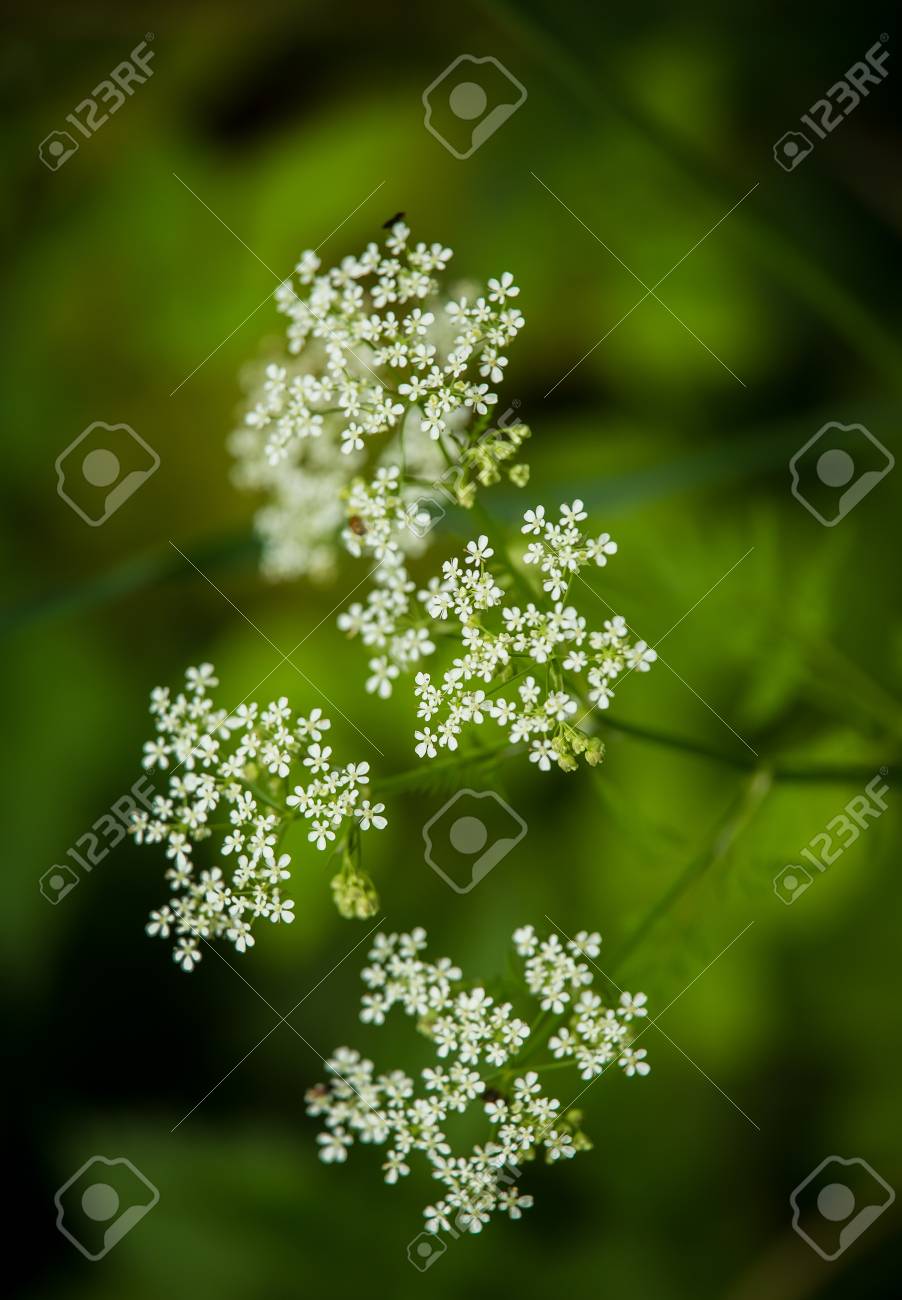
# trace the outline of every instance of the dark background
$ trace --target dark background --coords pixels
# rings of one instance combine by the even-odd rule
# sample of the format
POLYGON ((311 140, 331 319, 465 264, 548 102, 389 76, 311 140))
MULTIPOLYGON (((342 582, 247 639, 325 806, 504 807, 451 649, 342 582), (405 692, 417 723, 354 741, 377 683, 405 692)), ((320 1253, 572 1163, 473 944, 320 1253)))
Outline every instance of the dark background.
MULTIPOLYGON (((893 120, 898 32, 890 5, 756 4, 275 4, 35 5, 14 10, 3 53, 5 279, 3 417, 6 606, 4 988, 10 1014, 9 1190, 22 1218, 8 1237, 8 1268, 28 1297, 230 1297, 327 1294, 542 1295, 561 1291, 661 1297, 880 1296, 895 1292, 898 1204, 830 1265, 791 1232, 788 1194, 826 1155, 859 1156, 899 1187, 898 770, 890 772, 889 811, 789 908, 774 897, 773 878, 902 747, 902 626, 898 617, 899 469, 833 529, 822 528, 789 493, 788 458, 828 420, 862 423, 899 456, 899 136, 893 120), (529 1170, 535 1209, 450 1248, 423 1276, 404 1257, 435 1187, 422 1174, 384 1188, 375 1152, 356 1147, 344 1169, 320 1165, 302 1091, 324 1073, 318 1054, 351 1042, 391 1069, 421 1060, 406 1020, 377 1033, 356 1022, 361 948, 306 999, 284 1024, 171 1130, 364 933, 334 913, 321 858, 298 854, 296 925, 269 930, 235 973, 212 955, 188 978, 142 932, 147 911, 164 899, 162 854, 123 844, 53 908, 37 881, 136 779, 150 688, 212 658, 232 705, 274 666, 276 652, 168 544, 175 541, 281 649, 307 638, 293 661, 386 751, 382 760, 337 719, 340 752, 391 773, 411 768, 412 706, 406 691, 384 705, 363 693, 364 660, 326 617, 363 574, 347 559, 333 588, 263 584, 251 531, 252 501, 231 488, 225 438, 240 405, 239 371, 280 328, 266 297, 303 248, 318 244, 384 180, 320 251, 327 263, 362 247, 401 208, 418 237, 452 244, 459 275, 516 274, 527 322, 500 393, 532 427, 530 488, 484 496, 494 514, 581 495, 621 550, 594 585, 650 642, 669 634, 654 672, 623 684, 613 722, 697 743, 720 758, 610 728, 604 768, 545 778, 521 760, 503 767, 499 789, 530 821, 524 844, 467 897, 454 896, 421 862, 420 827, 447 795, 424 791, 394 801, 392 825, 368 857, 391 930, 421 924, 473 976, 503 969, 509 933, 523 921, 602 930, 602 964, 659 1010, 686 990, 644 1042, 654 1069, 647 1081, 601 1080, 583 1101, 596 1149, 563 1168, 529 1170), (100 1263, 90 1265, 54 1228, 53 1192, 92 1154, 127 1155, 161 1191, 160 1205, 100 1263), (55 494, 54 459, 92 421, 128 422, 160 453, 160 470, 101 528, 89 529, 55 494), (466 162, 455 159, 423 128, 421 92, 460 53, 493 54, 528 88, 528 102, 466 162), (771 146, 886 32, 890 74, 794 172, 776 166, 771 146), (40 165, 38 144, 151 31, 154 76, 56 173, 40 165), (651 286, 758 181, 758 186, 665 281, 659 295, 739 379, 650 297, 546 398, 548 391, 645 292, 533 174, 651 286), (825 767, 854 770, 834 781, 784 777, 825 767), (756 768, 778 774, 763 795, 756 768)), ((308 709, 322 701, 286 663, 262 692, 308 709)))

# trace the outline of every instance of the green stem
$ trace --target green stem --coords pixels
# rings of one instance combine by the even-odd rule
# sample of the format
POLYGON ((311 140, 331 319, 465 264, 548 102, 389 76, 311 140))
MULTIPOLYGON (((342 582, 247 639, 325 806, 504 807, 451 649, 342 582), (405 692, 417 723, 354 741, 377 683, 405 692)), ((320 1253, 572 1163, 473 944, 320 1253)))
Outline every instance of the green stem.
MULTIPOLYGON (((626 722, 605 716, 602 727, 663 747, 705 758, 729 768, 752 773, 760 770, 759 761, 753 757, 727 753, 698 741, 626 722)), ((865 783, 872 778, 883 764, 878 760, 871 764, 836 766, 774 764, 768 770, 773 783, 829 783, 844 784, 865 783)), ((887 776, 898 776, 902 770, 902 763, 887 764, 887 776)))
POLYGON ((804 643, 812 669, 808 686, 810 694, 834 704, 840 699, 846 707, 853 700, 872 722, 885 731, 889 729, 896 738, 902 736, 902 705, 882 684, 871 677, 862 667, 826 638, 810 634, 803 628, 796 630, 796 635, 804 643))
POLYGON ((544 1073, 551 1070, 568 1069, 576 1068, 577 1062, 572 1058, 566 1058, 559 1060, 553 1060, 549 1062, 535 1063, 530 1067, 538 1073, 544 1073))
POLYGON ((428 761, 417 766, 379 780, 374 784, 380 796, 386 793, 392 794, 402 792, 407 789, 416 789, 432 773, 456 769, 465 764, 476 765, 499 757, 522 753, 522 746, 513 746, 506 740, 504 743, 489 748, 480 752, 464 755, 459 752, 446 758, 428 761))
POLYGON ((279 812, 282 817, 290 817, 291 815, 286 809, 284 804, 279 804, 270 797, 254 782, 250 781, 245 778, 241 778, 241 782, 251 790, 255 795, 259 799, 270 807, 279 812))
POLYGON ((554 1013, 549 1009, 545 1009, 540 1014, 535 1023, 531 1028, 529 1038, 530 1047, 521 1059, 525 1061, 538 1050, 545 1045, 544 1041, 539 1042, 538 1039, 541 1030, 548 1026, 550 1021, 554 1018, 554 1013))
POLYGON ((743 782, 738 794, 717 826, 710 846, 691 861, 630 935, 612 955, 610 963, 615 970, 631 955, 654 927, 694 883, 702 876, 712 870, 724 860, 739 837, 759 810, 772 786, 772 773, 760 769, 743 782))

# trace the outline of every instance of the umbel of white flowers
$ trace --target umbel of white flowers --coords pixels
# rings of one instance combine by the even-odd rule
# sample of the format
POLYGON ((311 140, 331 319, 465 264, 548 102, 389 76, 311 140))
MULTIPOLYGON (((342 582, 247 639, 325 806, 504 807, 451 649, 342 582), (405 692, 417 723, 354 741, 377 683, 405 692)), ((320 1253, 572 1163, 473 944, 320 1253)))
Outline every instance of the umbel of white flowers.
MULTIPOLYGON (((540 1154, 551 1164, 592 1146, 581 1129, 581 1115, 544 1091, 541 1064, 518 1072, 516 1057, 534 1053, 530 1026, 509 1002, 497 1002, 483 987, 464 984, 461 970, 445 957, 434 963, 420 957, 427 944, 424 929, 407 934, 377 935, 362 977, 367 987, 359 1017, 366 1023, 380 1026, 395 1005, 417 1020, 420 1031, 433 1043, 438 1061, 421 1071, 418 1082, 401 1070, 376 1075, 373 1062, 344 1046, 327 1062, 330 1078, 306 1093, 308 1113, 324 1120, 326 1129, 319 1136, 320 1158, 327 1163, 343 1162, 355 1141, 387 1147, 382 1170, 389 1185, 410 1174, 412 1158, 421 1154, 442 1189, 441 1198, 424 1208, 426 1230, 437 1232, 453 1228, 478 1233, 498 1209, 516 1219, 534 1200, 522 1192, 511 1173, 540 1154), (455 1155, 446 1131, 446 1120, 474 1104, 483 1108, 492 1136, 467 1154, 455 1155)), ((616 1008, 606 1008, 591 988, 592 972, 581 958, 598 956, 600 937, 583 931, 563 945, 556 935, 539 940, 532 926, 521 927, 513 936, 516 952, 523 960, 525 991, 555 1023, 546 1045, 556 1064, 571 1059, 583 1080, 590 1081, 616 1062, 628 1077, 648 1075, 645 1049, 633 1046, 633 1021, 646 1015, 646 995, 623 993, 616 1008)))
MULTIPOLYGON (((145 744, 144 767, 169 770, 167 793, 155 796, 152 811, 135 813, 131 830, 139 843, 164 843, 172 864, 166 873, 173 895, 172 902, 153 912, 146 932, 165 938, 176 935, 173 959, 187 972, 201 960, 204 941, 225 937, 241 954, 254 944, 253 926, 257 921, 292 922, 294 902, 281 891, 290 877, 291 856, 279 848, 288 825, 299 818, 308 822, 307 840, 322 852, 340 842, 355 845, 361 832, 385 828, 384 806, 366 797, 370 764, 333 765, 331 747, 323 742, 332 723, 316 709, 308 716, 295 716, 285 696, 263 707, 245 702, 232 713, 215 706, 208 692, 219 684, 211 663, 187 670, 187 691, 173 697, 164 686, 152 691, 150 711, 155 718, 157 735, 145 744), (196 847, 214 835, 213 823, 225 817, 228 830, 219 834, 219 858, 234 864, 228 878, 218 864, 199 871, 194 860, 196 847)), ((370 916, 379 906, 371 883, 346 851, 342 870, 332 883, 339 909, 346 915, 370 916)))
POLYGON ((464 728, 492 720, 507 733, 511 744, 528 743, 530 759, 546 772, 554 765, 573 771, 581 754, 591 765, 601 760, 601 742, 586 735, 579 725, 595 711, 609 708, 617 681, 633 672, 646 673, 658 655, 644 640, 632 641, 624 618, 615 614, 595 630, 567 599, 584 566, 605 566, 618 547, 607 532, 590 538, 578 526, 588 517, 581 500, 560 506, 558 520, 546 518, 544 505, 526 511, 521 532, 533 536, 522 558, 524 565, 538 568, 539 582, 534 600, 514 603, 510 565, 498 563, 486 533, 469 542, 463 558, 444 561, 441 574, 414 595, 405 567, 384 563, 392 554, 392 517, 401 520, 394 471, 381 471, 366 499, 356 502, 368 534, 379 538, 384 557, 381 584, 365 606, 357 602, 338 618, 341 630, 384 652, 370 660, 367 690, 387 699, 402 669, 410 671, 437 652, 437 631, 453 646, 453 663, 438 679, 423 667, 415 675, 418 715, 427 725, 415 733, 417 755, 431 760, 442 747, 454 751, 464 728))
MULTIPOLYGON (((398 468, 400 493, 409 507, 423 494, 419 483, 438 480, 449 461, 457 464, 453 490, 461 501, 471 505, 476 483, 497 481, 501 465, 529 432, 485 434, 484 424, 498 399, 490 384, 500 383, 507 363, 506 349, 523 326, 523 316, 511 302, 519 293, 509 272, 491 280, 482 294, 463 285, 452 291, 440 285, 453 251, 437 243, 409 245, 410 230, 401 220, 393 225, 382 247, 371 242, 363 252, 320 274, 320 260, 312 250, 302 254, 294 274, 275 293, 278 308, 288 319, 284 353, 265 368, 253 392, 244 422, 230 437, 237 485, 266 495, 256 521, 264 546, 263 567, 268 576, 329 578, 335 570, 341 526, 354 516, 344 498, 362 490, 376 468, 398 468)), ((406 528, 404 551, 423 549, 419 527, 406 528)), ((513 476, 523 482, 523 466, 513 476)))
POLYGON ((539 538, 530 543, 523 560, 540 570, 542 591, 535 601, 514 604, 491 563, 495 553, 486 534, 468 543, 462 566, 456 558, 442 564, 442 579, 420 594, 431 617, 456 623, 456 658, 437 683, 427 670, 417 673, 415 693, 419 701, 418 716, 428 723, 438 717, 437 730, 428 725, 416 733, 416 753, 432 759, 441 746, 453 751, 465 726, 479 726, 490 718, 505 732, 512 744, 528 743, 530 760, 545 772, 553 765, 573 771, 581 754, 592 765, 601 759, 601 742, 585 735, 578 725, 596 709, 608 709, 617 679, 634 671, 646 672, 658 656, 643 640, 632 642, 624 619, 617 615, 604 621, 602 630, 591 630, 575 606, 565 603, 575 577, 586 564, 604 565, 618 547, 607 533, 588 539, 578 526, 587 517, 581 500, 560 507, 559 521, 546 520, 543 506, 526 512, 522 532, 539 538))

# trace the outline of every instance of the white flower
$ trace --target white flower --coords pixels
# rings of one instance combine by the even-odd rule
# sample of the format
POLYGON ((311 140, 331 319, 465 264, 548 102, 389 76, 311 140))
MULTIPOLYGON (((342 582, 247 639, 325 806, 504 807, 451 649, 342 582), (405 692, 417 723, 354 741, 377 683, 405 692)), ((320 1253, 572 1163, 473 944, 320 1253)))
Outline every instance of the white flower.
POLYGON ((513 275, 509 272, 504 272, 500 279, 493 278, 488 281, 490 292, 489 297, 490 301, 502 303, 508 298, 517 296, 521 290, 513 284, 513 275))
POLYGON ((386 656, 380 656, 370 660, 369 665, 371 674, 366 683, 366 690, 370 693, 377 693, 380 698, 388 698, 392 692, 392 681, 399 676, 399 668, 394 664, 390 663, 386 656))
POLYGON ((382 1166, 385 1176, 386 1183, 393 1184, 401 1177, 409 1175, 411 1169, 400 1153, 396 1151, 390 1151, 382 1166))
POLYGON ((272 922, 280 922, 288 924, 292 923, 295 919, 293 910, 295 905, 292 900, 279 898, 273 902, 272 908, 269 914, 269 920, 272 922))
POLYGON ((331 1131, 318 1134, 317 1141, 320 1145, 320 1158, 324 1163, 344 1162, 347 1158, 347 1150, 353 1143, 353 1138, 344 1131, 340 1126, 331 1131))
POLYGON ((310 768, 313 774, 329 770, 329 761, 332 751, 331 747, 322 748, 317 742, 310 746, 308 753, 303 760, 305 766, 310 768))
POLYGON ((147 769, 156 766, 163 768, 168 767, 168 748, 161 740, 150 740, 144 744, 144 755, 143 764, 147 769))
POLYGON ((467 553, 465 559, 467 564, 482 564, 485 560, 494 555, 494 551, 488 544, 488 537, 484 534, 479 536, 477 540, 468 542, 466 549, 467 553))
POLYGON ((532 742, 529 757, 531 762, 537 763, 541 771, 546 771, 550 770, 552 759, 554 755, 554 748, 550 741, 546 739, 537 739, 532 742))
POLYGON ((527 925, 516 930, 513 936, 513 940, 517 953, 521 956, 532 956, 536 949, 537 945, 537 941, 534 929, 532 925, 527 925))
POLYGON ((186 671, 186 679, 189 690, 198 695, 204 694, 209 689, 214 688, 220 683, 215 676, 213 665, 205 662, 197 667, 189 667, 186 671))
POLYGON ((524 516, 524 523, 521 528, 521 532, 535 535, 539 535, 544 530, 545 524, 545 508, 540 504, 535 510, 527 510, 524 516))
POLYGON ((617 543, 610 539, 608 533, 603 533, 596 539, 587 543, 587 553, 595 562, 599 566, 604 566, 607 561, 607 557, 616 553, 618 548, 617 543))
POLYGON ((164 907, 156 911, 152 911, 150 920, 145 928, 148 935, 153 936, 158 935, 163 938, 169 937, 174 919, 173 913, 169 907, 164 907))
POLYGON ((563 504, 560 509, 561 520, 564 525, 568 526, 573 525, 587 518, 587 513, 584 508, 582 500, 577 499, 570 505, 563 504))
POLYGON ((621 1014, 624 1020, 628 1021, 636 1017, 643 1017, 647 1015, 646 1003, 648 999, 644 993, 639 993, 634 996, 624 991, 620 998, 621 1014))
MULTIPOLYGON (((587 956, 592 959, 599 957, 601 942, 601 936, 596 932, 588 932, 581 929, 567 945, 572 952, 579 956, 587 956)), ((645 994, 639 995, 645 1001, 645 994)))
POLYGON ((572 1137, 569 1133, 563 1132, 553 1128, 544 1140, 544 1144, 547 1149, 549 1160, 555 1161, 561 1158, 571 1158, 576 1154, 572 1137))
POLYGON ((415 732, 415 738, 419 742, 416 746, 416 752, 419 757, 425 757, 434 758, 437 752, 434 733, 427 727, 424 730, 415 732))
POLYGON ((513 1221, 521 1218, 523 1209, 531 1208, 533 1204, 533 1199, 532 1195, 521 1194, 516 1187, 502 1189, 498 1197, 498 1208, 506 1212, 513 1221))
POLYGON ((573 1055, 575 1046, 575 1040, 570 1030, 565 1027, 559 1030, 557 1034, 551 1036, 548 1043, 549 1048, 556 1059, 573 1055))
POLYGON ((180 938, 173 952, 173 958, 183 971, 190 973, 201 959, 201 955, 196 941, 192 939, 180 938))
POLYGON ((625 660, 628 666, 641 672, 649 672, 650 665, 657 660, 657 652, 652 648, 648 647, 645 641, 639 641, 633 646, 625 650, 625 660))
POLYGON ((371 828, 382 829, 388 824, 386 818, 381 815, 384 811, 385 807, 384 803, 371 804, 369 800, 364 800, 359 807, 354 810, 354 814, 357 818, 363 831, 371 828))
POLYGON ((529 1097, 540 1092, 541 1086, 538 1081, 538 1075, 536 1071, 529 1071, 523 1078, 519 1078, 514 1081, 514 1094, 515 1100, 524 1101, 529 1097))
POLYGON ((329 843, 335 840, 335 831, 330 822, 323 819, 313 821, 312 828, 308 833, 307 840, 315 844, 318 850, 322 851, 326 849, 329 843))
POLYGON ((635 1075, 644 1076, 650 1072, 651 1067, 644 1059, 647 1055, 646 1049, 642 1048, 637 1050, 624 1050, 619 1059, 619 1063, 628 1077, 635 1075))

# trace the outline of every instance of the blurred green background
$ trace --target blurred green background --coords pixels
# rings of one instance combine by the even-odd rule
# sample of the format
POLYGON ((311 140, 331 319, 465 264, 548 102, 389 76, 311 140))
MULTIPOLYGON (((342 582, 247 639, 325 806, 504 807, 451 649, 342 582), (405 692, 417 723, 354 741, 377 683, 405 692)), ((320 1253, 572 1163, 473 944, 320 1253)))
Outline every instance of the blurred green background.
MULTIPOLYGON (((12 20, 2 58, 6 94, 4 450, 7 864, 1 925, 14 1085, 8 1174, 22 1221, 8 1241, 18 1286, 29 1297, 411 1295, 605 1293, 663 1298, 891 1295, 898 1204, 830 1265, 791 1232, 788 1193, 827 1155, 860 1156, 899 1187, 898 761, 902 740, 898 469, 835 528, 824 528, 790 495, 788 458, 828 420, 863 423, 898 456, 900 182, 890 7, 877 4, 598 5, 200 4, 118 6, 37 4, 12 20), (390 1069, 421 1059, 406 1021, 375 1032, 356 1022, 362 949, 309 992, 365 932, 334 913, 322 858, 301 854, 293 883, 298 923, 270 931, 239 967, 252 988, 211 955, 189 979, 142 932, 147 911, 164 899, 162 854, 123 844, 54 907, 37 882, 136 778, 150 687, 178 682, 187 663, 216 661, 225 703, 236 703, 275 665, 274 649, 169 546, 172 540, 283 650, 306 638, 294 663, 386 750, 383 760, 337 718, 336 744, 386 773, 410 769, 411 702, 403 692, 387 707, 363 693, 363 658, 326 616, 362 576, 349 559, 332 589, 264 585, 257 574, 250 499, 231 489, 224 440, 240 406, 239 372, 280 329, 267 296, 304 248, 322 243, 325 262, 359 250, 401 208, 418 237, 452 244, 460 275, 516 274, 526 321, 501 394, 533 428, 531 488, 483 497, 497 514, 581 495, 621 549, 594 586, 651 643, 667 633, 662 664, 618 691, 604 768, 566 778, 508 762, 498 787, 530 823, 524 843, 470 895, 457 897, 422 862, 420 827, 448 794, 420 790, 394 802, 391 826, 367 852, 390 930, 420 925, 473 976, 503 970, 509 933, 526 920, 603 932, 602 966, 668 1012, 644 1039, 654 1070, 641 1084, 605 1077, 583 1099, 596 1150, 563 1168, 529 1170, 535 1209, 449 1248, 424 1275, 404 1255, 434 1189, 422 1173, 386 1189, 375 1152, 356 1147, 344 1169, 321 1166, 301 1096, 324 1073, 318 1055, 349 1041, 390 1069), (90 1264, 54 1229, 53 1192, 92 1154, 127 1155, 161 1191, 160 1205, 100 1263, 90 1264), (160 453, 160 470, 101 528, 91 529, 55 494, 55 457, 94 420, 128 423, 160 453), (528 89, 527 103, 466 161, 455 159, 423 128, 421 92, 461 53, 496 56, 528 89), (774 894, 773 879, 882 766, 890 767, 888 811, 789 907, 774 894), (771 147, 884 32, 889 36, 889 76, 792 172, 776 164, 771 147), (154 76, 56 172, 40 165, 37 145, 150 32, 154 76), (280 1016, 309 993, 291 1019, 310 1047, 283 1024, 251 1052, 280 1016), (651 287, 709 233, 650 299, 619 258, 651 287)), ((286 663, 264 687, 306 709, 324 702, 286 663)))

